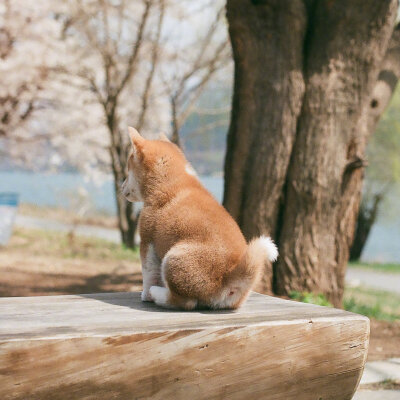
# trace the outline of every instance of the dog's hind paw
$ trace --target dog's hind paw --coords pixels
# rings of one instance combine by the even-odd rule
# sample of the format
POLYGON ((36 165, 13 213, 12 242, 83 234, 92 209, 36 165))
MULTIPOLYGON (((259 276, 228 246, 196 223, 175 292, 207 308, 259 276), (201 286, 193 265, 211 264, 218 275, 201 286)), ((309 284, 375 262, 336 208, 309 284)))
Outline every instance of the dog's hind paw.
POLYGON ((152 302, 153 300, 150 294, 150 291, 148 290, 143 290, 141 293, 141 298, 142 302, 152 302))
POLYGON ((150 295, 154 302, 159 305, 163 306, 167 306, 168 304, 168 299, 169 291, 167 288, 163 287, 155 286, 151 286, 150 289, 150 295))

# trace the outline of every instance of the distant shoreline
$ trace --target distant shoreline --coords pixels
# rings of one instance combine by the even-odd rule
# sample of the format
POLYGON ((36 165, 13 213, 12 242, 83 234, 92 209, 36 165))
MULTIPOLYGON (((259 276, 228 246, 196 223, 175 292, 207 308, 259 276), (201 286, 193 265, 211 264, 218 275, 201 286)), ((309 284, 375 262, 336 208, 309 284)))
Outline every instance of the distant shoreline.
MULTIPOLYGON (((97 226, 109 227, 115 225, 116 205, 113 184, 111 179, 102 182, 98 185, 88 181, 82 175, 70 173, 53 174, 47 173, 17 172, 0 172, 0 192, 5 191, 16 192, 20 194, 21 210, 31 207, 31 213, 35 206, 34 217, 38 212, 47 217, 55 213, 57 218, 61 218, 58 214, 62 209, 63 218, 78 220, 83 217, 85 225, 89 225, 96 221, 97 226), (108 222, 97 225, 103 217, 108 222), (79 212, 87 209, 86 213, 79 212)), ((393 218, 391 224, 381 220, 374 226, 364 252, 363 259, 370 262, 400 262, 400 214, 393 218)), ((203 183, 221 203, 223 194, 223 178, 205 176, 200 178, 203 183)))

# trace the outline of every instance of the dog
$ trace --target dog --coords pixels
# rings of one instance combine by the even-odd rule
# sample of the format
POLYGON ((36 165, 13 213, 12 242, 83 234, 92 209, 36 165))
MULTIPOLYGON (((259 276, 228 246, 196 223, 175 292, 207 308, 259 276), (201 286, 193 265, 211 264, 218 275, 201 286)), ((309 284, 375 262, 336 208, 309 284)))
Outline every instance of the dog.
POLYGON ((127 177, 121 188, 123 195, 131 202, 142 201, 144 205, 140 215, 139 225, 141 241, 140 245, 143 279, 142 301, 152 301, 165 308, 191 310, 196 308, 219 309, 236 309, 246 300, 251 289, 259 279, 266 261, 276 261, 279 252, 270 237, 262 236, 247 243, 237 224, 229 214, 202 185, 191 166, 180 149, 162 134, 159 140, 146 140, 133 128, 129 128, 129 134, 132 147, 127 162, 128 168, 127 177))

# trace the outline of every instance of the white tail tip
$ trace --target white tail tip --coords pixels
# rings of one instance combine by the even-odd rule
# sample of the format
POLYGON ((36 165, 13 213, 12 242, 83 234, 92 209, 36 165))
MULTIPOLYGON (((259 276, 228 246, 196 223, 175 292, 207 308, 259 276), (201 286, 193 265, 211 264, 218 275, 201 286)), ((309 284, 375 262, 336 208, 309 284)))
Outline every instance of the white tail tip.
POLYGON ((276 261, 279 255, 277 247, 271 238, 266 236, 262 236, 259 238, 260 242, 266 250, 267 252, 268 259, 272 262, 276 261))

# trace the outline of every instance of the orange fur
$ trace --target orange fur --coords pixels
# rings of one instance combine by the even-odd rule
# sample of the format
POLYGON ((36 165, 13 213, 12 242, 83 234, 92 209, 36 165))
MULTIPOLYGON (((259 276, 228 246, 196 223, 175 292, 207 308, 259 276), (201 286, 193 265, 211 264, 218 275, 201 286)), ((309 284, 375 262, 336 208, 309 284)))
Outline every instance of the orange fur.
POLYGON ((160 140, 146 140, 131 127, 130 132, 133 151, 128 160, 128 177, 122 187, 123 194, 131 201, 143 200, 144 204, 140 218, 141 252, 144 280, 144 290, 141 297, 145 301, 153 301, 165 307, 185 309, 192 309, 196 307, 223 308, 237 308, 244 300, 260 275, 267 258, 273 259, 277 257, 277 252, 269 238, 253 240, 248 246, 237 224, 227 212, 188 170, 188 163, 180 149, 164 137, 160 140))

